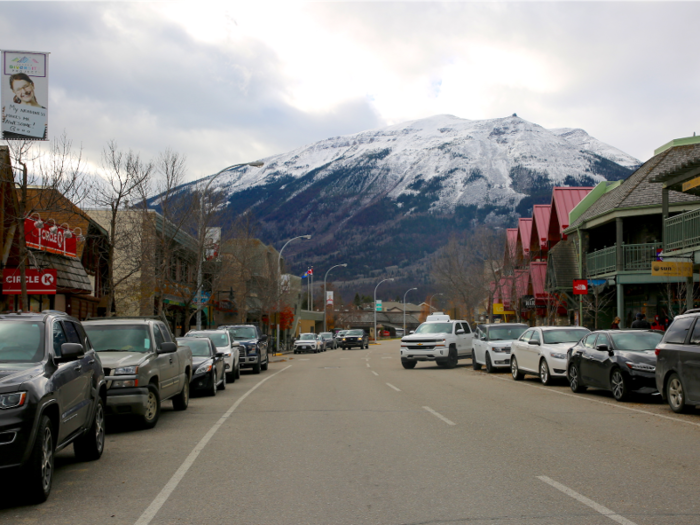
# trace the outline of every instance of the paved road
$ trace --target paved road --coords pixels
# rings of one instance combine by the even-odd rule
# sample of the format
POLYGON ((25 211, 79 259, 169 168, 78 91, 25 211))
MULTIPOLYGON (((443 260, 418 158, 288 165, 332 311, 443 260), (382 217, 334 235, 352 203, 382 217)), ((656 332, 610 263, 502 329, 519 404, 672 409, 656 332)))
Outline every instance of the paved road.
POLYGON ((451 371, 420 363, 415 370, 403 370, 398 359, 398 342, 390 341, 366 350, 338 351, 291 357, 272 364, 269 371, 260 375, 247 374, 215 398, 195 398, 184 414, 165 409, 156 430, 139 431, 112 424, 104 457, 96 463, 75 463, 71 449, 60 454, 52 498, 41 506, 15 506, 6 500, 0 510, 0 524, 251 524, 259 525, 330 524, 486 524, 679 525, 700 523, 697 489, 700 484, 700 414, 676 417, 659 399, 643 398, 621 405, 601 391, 574 396, 566 385, 543 388, 535 378, 515 383, 507 373, 491 375, 473 371, 468 362, 451 371))

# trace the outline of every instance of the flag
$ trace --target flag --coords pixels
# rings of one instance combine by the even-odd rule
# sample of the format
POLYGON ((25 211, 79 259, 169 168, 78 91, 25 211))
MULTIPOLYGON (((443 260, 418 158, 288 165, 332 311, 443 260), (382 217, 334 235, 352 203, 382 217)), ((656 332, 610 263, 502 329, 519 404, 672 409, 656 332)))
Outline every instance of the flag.
POLYGON ((313 274, 313 267, 312 267, 308 269, 307 274, 310 276, 314 275, 313 274))
POLYGON ((307 276, 311 275, 310 270, 307 270, 302 276, 301 278, 303 279, 309 277, 307 276))

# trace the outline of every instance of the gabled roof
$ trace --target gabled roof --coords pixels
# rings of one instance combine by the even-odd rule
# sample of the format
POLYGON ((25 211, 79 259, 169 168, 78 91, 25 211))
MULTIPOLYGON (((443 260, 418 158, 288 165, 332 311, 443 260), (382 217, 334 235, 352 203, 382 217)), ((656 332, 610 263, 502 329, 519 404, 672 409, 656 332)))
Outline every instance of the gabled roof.
POLYGON ((549 228, 549 234, 558 237, 563 235, 565 229, 569 228, 569 214, 576 206, 594 187, 554 187, 552 194, 552 205, 549 228))
POLYGON ((540 246, 546 246, 549 235, 549 225, 551 213, 551 205, 533 205, 533 228, 532 232, 533 240, 537 242, 540 246))
POLYGON ((533 288, 533 292, 536 298, 541 299, 548 297, 545 291, 545 287, 547 266, 547 262, 530 262, 530 277, 533 288))
MULTIPOLYGON (((691 162, 693 158, 700 159, 700 144, 680 146, 666 150, 651 158, 617 187, 604 195, 582 214, 570 227, 578 226, 596 217, 611 213, 615 210, 629 208, 661 206, 662 192, 662 182, 651 182, 658 178, 662 178, 671 171, 691 162)), ((695 203, 700 204, 700 197, 676 191, 669 190, 669 204, 695 203)))
POLYGON ((509 228, 506 230, 507 234, 506 257, 509 257, 511 261, 515 259, 517 254, 517 248, 518 228, 509 228))
POLYGON ((516 293, 518 297, 522 297, 527 295, 530 282, 530 274, 529 270, 524 269, 520 270, 515 270, 515 283, 516 293))
POLYGON ((522 248, 523 255, 527 257, 529 255, 531 243, 531 235, 533 227, 533 218, 519 218, 518 223, 518 233, 519 243, 522 248))

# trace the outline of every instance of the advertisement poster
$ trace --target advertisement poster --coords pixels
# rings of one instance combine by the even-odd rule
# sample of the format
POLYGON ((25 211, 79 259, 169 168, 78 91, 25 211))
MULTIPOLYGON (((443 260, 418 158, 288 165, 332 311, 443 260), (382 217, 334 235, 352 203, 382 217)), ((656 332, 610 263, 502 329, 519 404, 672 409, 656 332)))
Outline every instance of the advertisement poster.
POLYGON ((334 292, 332 291, 327 291, 326 294, 326 305, 329 306, 333 306, 334 302, 334 292))
POLYGON ((2 121, 1 126, 2 138, 6 140, 48 140, 48 53, 13 51, 2 51, 2 71, 0 89, 0 103, 2 107, 2 121))

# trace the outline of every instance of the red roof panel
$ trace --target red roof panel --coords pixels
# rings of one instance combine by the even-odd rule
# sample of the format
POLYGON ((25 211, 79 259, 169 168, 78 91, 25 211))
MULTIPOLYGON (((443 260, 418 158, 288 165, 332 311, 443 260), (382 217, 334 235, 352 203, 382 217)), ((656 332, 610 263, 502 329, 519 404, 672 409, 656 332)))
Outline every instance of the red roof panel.
POLYGON ((532 262, 530 265, 530 273, 533 290, 536 299, 543 299, 547 297, 547 293, 545 291, 545 287, 547 264, 546 262, 532 262))
POLYGON ((550 216, 551 214, 551 205, 533 205, 533 219, 534 225, 532 233, 540 246, 546 246, 548 238, 550 216))
POLYGON ((531 235, 533 227, 533 218, 520 218, 518 222, 518 226, 520 243, 522 247, 523 255, 528 257, 529 253, 531 244, 531 235))
POLYGON ((519 298, 527 295, 530 281, 530 272, 527 270, 515 270, 515 281, 516 293, 519 298))
POLYGON ((517 248, 518 228, 507 228, 507 250, 506 254, 510 259, 511 261, 515 259, 517 252, 517 248))
POLYGON ((550 232, 562 236, 563 232, 569 225, 569 214, 573 209, 594 187, 554 187, 552 195, 552 210, 550 222, 550 232), (553 232, 551 230, 552 228, 558 228, 553 232))

